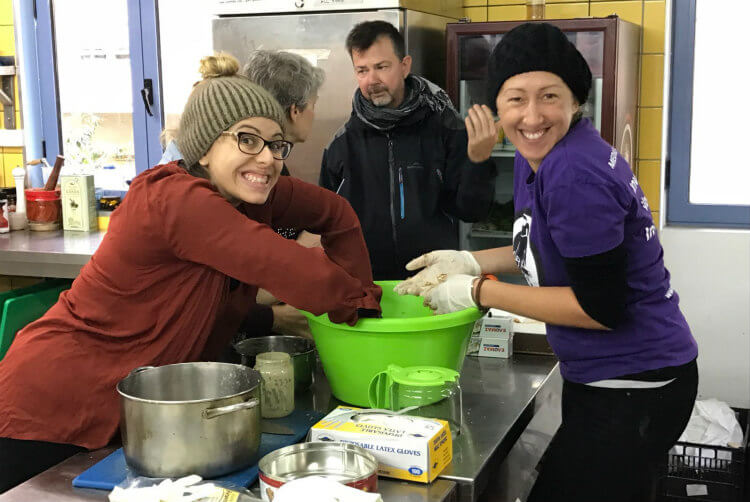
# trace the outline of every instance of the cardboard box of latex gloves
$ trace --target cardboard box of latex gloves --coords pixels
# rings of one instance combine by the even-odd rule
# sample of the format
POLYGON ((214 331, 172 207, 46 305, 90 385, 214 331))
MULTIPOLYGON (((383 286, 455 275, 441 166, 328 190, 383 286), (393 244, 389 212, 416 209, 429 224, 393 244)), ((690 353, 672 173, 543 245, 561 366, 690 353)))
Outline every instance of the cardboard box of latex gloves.
POLYGON ((434 480, 438 475, 452 460, 452 444, 448 423, 442 420, 393 414, 382 412, 373 413, 368 410, 344 406, 339 406, 310 429, 310 441, 333 441, 354 444, 363 448, 372 453, 379 463, 378 475, 405 480, 428 483, 434 480))
POLYGON ((502 358, 511 358, 513 350, 513 337, 514 323, 512 317, 506 316, 493 315, 491 309, 490 312, 476 322, 470 340, 467 350, 467 355, 478 356, 502 358))

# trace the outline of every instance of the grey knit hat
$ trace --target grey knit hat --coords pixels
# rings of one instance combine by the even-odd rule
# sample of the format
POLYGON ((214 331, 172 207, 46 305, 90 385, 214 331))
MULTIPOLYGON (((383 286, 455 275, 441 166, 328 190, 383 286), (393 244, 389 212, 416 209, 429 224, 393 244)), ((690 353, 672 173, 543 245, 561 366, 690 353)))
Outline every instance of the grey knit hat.
POLYGON ((285 123, 285 115, 280 105, 265 89, 251 82, 248 78, 233 74, 220 74, 206 77, 194 88, 187 102, 180 121, 177 143, 186 165, 191 168, 207 152, 221 133, 237 122, 250 117, 264 117, 275 121, 284 131, 285 123))

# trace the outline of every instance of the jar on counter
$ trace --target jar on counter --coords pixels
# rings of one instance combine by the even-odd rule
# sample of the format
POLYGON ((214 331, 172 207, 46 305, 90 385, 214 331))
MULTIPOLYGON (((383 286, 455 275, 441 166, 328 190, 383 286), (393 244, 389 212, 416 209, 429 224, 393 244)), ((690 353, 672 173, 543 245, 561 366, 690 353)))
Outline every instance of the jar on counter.
POLYGON ((256 355, 255 369, 261 373, 262 379, 262 389, 261 414, 263 418, 277 418, 289 415, 294 409, 294 372, 290 355, 282 352, 267 352, 256 355))
POLYGON ((545 0, 527 0, 526 5, 526 18, 529 20, 540 20, 545 18, 545 0))
POLYGON ((0 233, 6 233, 10 231, 8 204, 8 201, 3 194, 0 194, 0 233))
POLYGON ((52 190, 34 189, 25 189, 27 217, 30 230, 39 231, 49 231, 61 229, 62 217, 62 212, 61 193, 59 189, 52 190))
POLYGON ((5 187, 0 190, 0 197, 7 198, 8 212, 13 214, 16 210, 16 206, 17 198, 16 191, 15 187, 5 187))

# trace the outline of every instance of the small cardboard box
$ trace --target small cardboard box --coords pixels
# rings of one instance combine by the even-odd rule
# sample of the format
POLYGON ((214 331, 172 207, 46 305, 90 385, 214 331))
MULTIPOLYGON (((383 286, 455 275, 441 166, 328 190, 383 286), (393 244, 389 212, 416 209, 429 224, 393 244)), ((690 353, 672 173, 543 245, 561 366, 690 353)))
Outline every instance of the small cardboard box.
POLYGON ((363 448, 375 456, 379 464, 378 475, 393 478, 426 483, 432 482, 452 460, 452 443, 448 423, 442 420, 383 413, 356 413, 361 409, 345 406, 339 406, 311 428, 309 437, 311 441, 333 441, 354 444, 363 448))
POLYGON ((512 355, 512 335, 511 337, 505 338, 485 337, 481 339, 479 350, 477 355, 479 356, 503 358, 510 358, 512 355))
POLYGON ((98 229, 97 210, 93 175, 65 175, 61 177, 61 193, 63 217, 63 226, 64 230, 90 231, 98 229))
POLYGON ((512 357, 512 350, 514 323, 512 318, 507 316, 499 316, 501 317, 487 315, 476 322, 474 328, 467 350, 467 355, 506 358, 512 357))

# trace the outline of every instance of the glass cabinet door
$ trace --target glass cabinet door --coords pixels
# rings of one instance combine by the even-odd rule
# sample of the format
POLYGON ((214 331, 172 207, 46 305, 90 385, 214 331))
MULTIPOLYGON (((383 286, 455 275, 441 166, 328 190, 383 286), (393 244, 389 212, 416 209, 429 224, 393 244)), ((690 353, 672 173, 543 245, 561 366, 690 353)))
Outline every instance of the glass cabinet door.
MULTIPOLYGON (((496 185, 495 200, 488 216, 485 220, 471 224, 461 223, 460 244, 463 249, 479 249, 496 246, 507 245, 512 237, 512 228, 514 216, 512 198, 514 145, 501 133, 492 155, 498 170, 496 185)), ((458 35, 458 84, 457 105, 462 116, 466 116, 469 108, 474 104, 488 104, 487 89, 488 85, 487 76, 489 55, 502 38, 503 34, 458 35)), ((587 102, 582 106, 584 117, 590 118, 595 127, 600 131, 602 116, 602 96, 604 45, 604 33, 600 31, 579 31, 565 33, 581 52, 591 68, 593 78, 592 89, 587 102)))
MULTIPOLYGON (((462 35, 458 37, 458 56, 459 86, 458 101, 459 111, 465 116, 469 107, 475 104, 488 104, 487 87, 487 66, 490 53, 502 38, 503 34, 485 34, 481 35, 462 35)), ((598 130, 600 130, 602 114, 601 106, 602 96, 604 45, 604 31, 577 31, 575 32, 566 32, 566 36, 573 42, 589 64, 593 75, 592 89, 587 102, 583 107, 584 116, 590 118, 598 130)), ((513 152, 514 148, 507 140, 499 144, 498 151, 513 152)))

